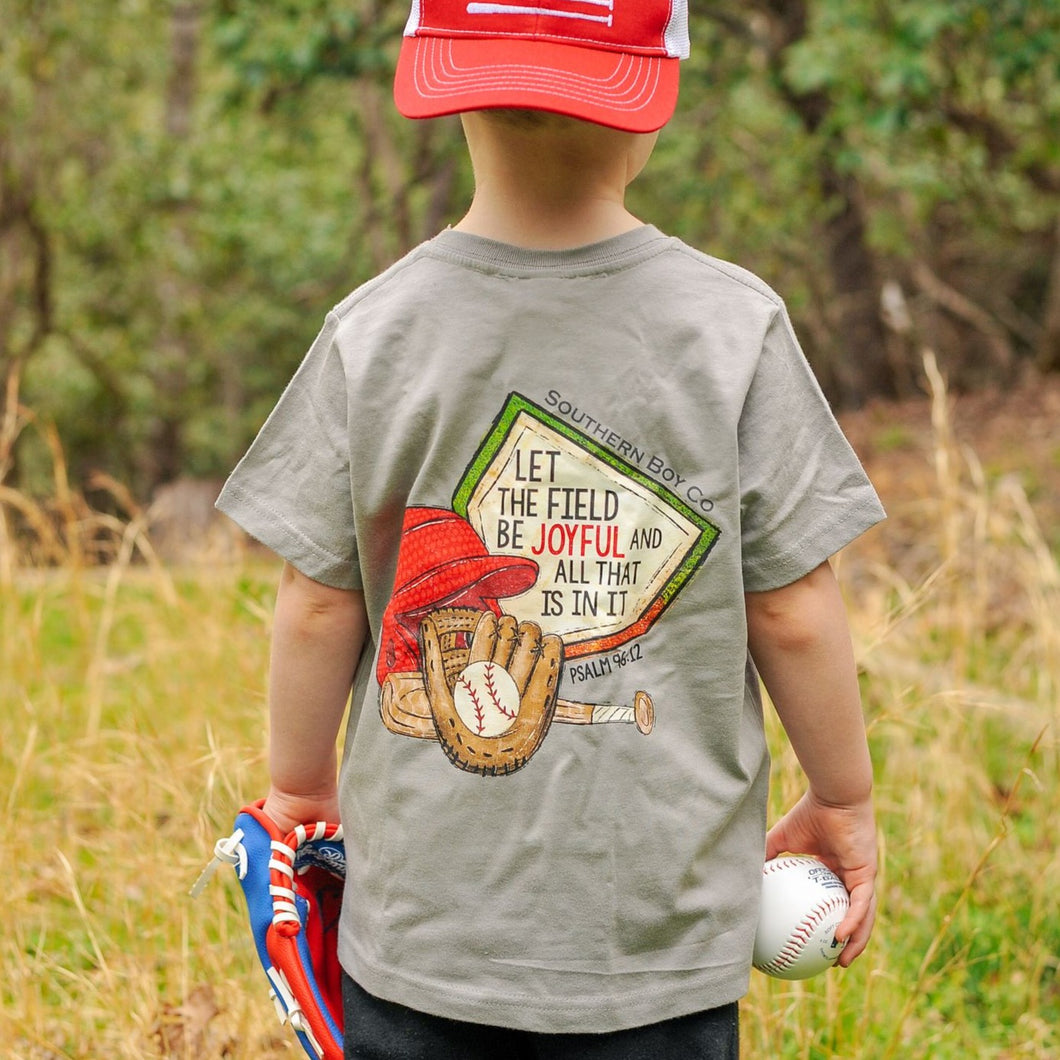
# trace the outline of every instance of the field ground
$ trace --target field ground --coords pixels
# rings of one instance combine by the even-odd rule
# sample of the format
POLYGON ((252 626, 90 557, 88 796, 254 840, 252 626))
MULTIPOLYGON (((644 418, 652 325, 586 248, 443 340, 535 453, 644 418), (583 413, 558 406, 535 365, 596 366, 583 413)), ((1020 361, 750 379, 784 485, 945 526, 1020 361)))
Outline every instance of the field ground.
POLYGON ((1032 376, 1009 390, 991 389, 964 395, 939 395, 938 402, 924 398, 895 403, 878 402, 861 411, 840 417, 844 430, 866 466, 883 499, 891 518, 852 551, 865 556, 875 544, 885 546, 886 558, 908 576, 922 575, 937 556, 926 542, 916 543, 925 527, 937 534, 945 526, 932 502, 940 500, 940 490, 952 485, 1011 493, 1013 487, 1024 493, 1053 552, 1060 552, 1060 376, 1032 376), (951 466, 948 472, 938 466, 948 460, 951 466), (939 445, 949 437, 950 446, 939 445))
MULTIPOLYGON (((949 400, 938 386, 932 399, 870 408, 843 422, 877 482, 891 518, 842 555, 838 569, 849 599, 877 774, 881 845, 880 916, 872 948, 851 970, 796 985, 754 977, 742 1011, 747 1058, 1001 1060, 1060 1057, 1060 853, 1055 835, 1060 813, 1060 379, 996 393, 949 400)), ((300 1056, 273 1014, 246 934, 238 889, 226 870, 193 902, 187 892, 238 807, 263 792, 263 681, 275 565, 256 557, 176 569, 121 559, 105 570, 82 567, 73 548, 69 565, 40 572, 0 563, 0 796, 8 820, 0 844, 8 875, 6 929, 0 939, 0 1058, 35 1060, 165 1057, 246 1060, 300 1056)), ((798 771, 774 723, 774 813, 802 790, 798 771)))

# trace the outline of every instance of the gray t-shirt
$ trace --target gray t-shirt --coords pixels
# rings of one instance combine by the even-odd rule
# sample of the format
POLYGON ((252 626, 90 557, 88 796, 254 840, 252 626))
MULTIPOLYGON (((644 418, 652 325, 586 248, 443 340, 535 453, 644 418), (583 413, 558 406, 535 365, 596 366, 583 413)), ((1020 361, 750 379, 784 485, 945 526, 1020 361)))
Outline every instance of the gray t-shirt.
POLYGON ((744 593, 781 587, 805 575, 883 517, 880 504, 804 362, 781 300, 756 277, 647 227, 571 252, 533 252, 446 230, 337 305, 258 438, 225 487, 218 506, 304 573, 326 584, 364 590, 372 638, 358 669, 342 766, 341 797, 349 867, 339 955, 350 974, 375 995, 451 1018, 550 1032, 616 1030, 729 1003, 747 990, 761 869, 769 766, 756 673, 747 656, 744 593), (483 614, 527 630, 529 648, 511 657, 471 655, 470 630, 483 614), (554 712, 533 739, 511 736, 544 698, 554 712), (551 658, 551 684, 527 678, 551 658))

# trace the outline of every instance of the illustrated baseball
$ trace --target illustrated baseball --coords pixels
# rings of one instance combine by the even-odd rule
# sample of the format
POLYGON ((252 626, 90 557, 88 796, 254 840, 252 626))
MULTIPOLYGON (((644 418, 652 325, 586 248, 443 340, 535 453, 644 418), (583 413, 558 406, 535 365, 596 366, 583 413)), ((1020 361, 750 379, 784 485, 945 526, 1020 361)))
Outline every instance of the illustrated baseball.
POLYGON ((849 896, 841 880, 818 859, 806 856, 786 856, 767 861, 763 868, 761 908, 753 952, 753 965, 760 971, 778 979, 797 980, 809 978, 824 971, 836 962, 846 943, 836 942, 835 933, 849 907, 849 896))
POLYGON ((470 731, 482 737, 498 736, 510 729, 518 714, 520 702, 519 692, 514 680, 505 668, 492 661, 480 661, 471 664, 462 671, 456 682, 453 694, 455 708, 460 718, 470 731))

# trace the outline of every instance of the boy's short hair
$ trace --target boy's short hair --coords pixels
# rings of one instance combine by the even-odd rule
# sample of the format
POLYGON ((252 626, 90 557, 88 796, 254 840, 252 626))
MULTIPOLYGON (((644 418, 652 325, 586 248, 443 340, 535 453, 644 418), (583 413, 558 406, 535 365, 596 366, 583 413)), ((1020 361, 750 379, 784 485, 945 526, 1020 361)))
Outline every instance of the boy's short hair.
POLYGON ((509 127, 526 131, 577 124, 577 120, 554 112, 524 108, 485 108, 480 112, 491 120, 509 127))
POLYGON ((397 108, 407 117, 422 118, 489 108, 526 109, 558 113, 633 132, 653 132, 670 119, 677 99, 679 61, 689 54, 687 0, 539 0, 535 3, 493 2, 475 3, 464 0, 414 0, 402 43, 394 89, 397 108))

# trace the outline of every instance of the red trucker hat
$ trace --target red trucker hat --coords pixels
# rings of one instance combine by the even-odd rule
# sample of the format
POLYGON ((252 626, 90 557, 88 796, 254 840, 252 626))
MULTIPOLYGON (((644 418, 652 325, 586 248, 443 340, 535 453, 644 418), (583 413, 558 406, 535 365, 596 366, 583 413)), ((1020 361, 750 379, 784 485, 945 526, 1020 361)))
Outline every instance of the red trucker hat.
POLYGON ((398 110, 408 118, 424 118, 487 108, 526 108, 550 111, 633 132, 649 132, 659 129, 671 118, 677 98, 679 61, 689 53, 687 0, 539 0, 535 3, 415 0, 405 30, 397 68, 394 94, 398 110))

